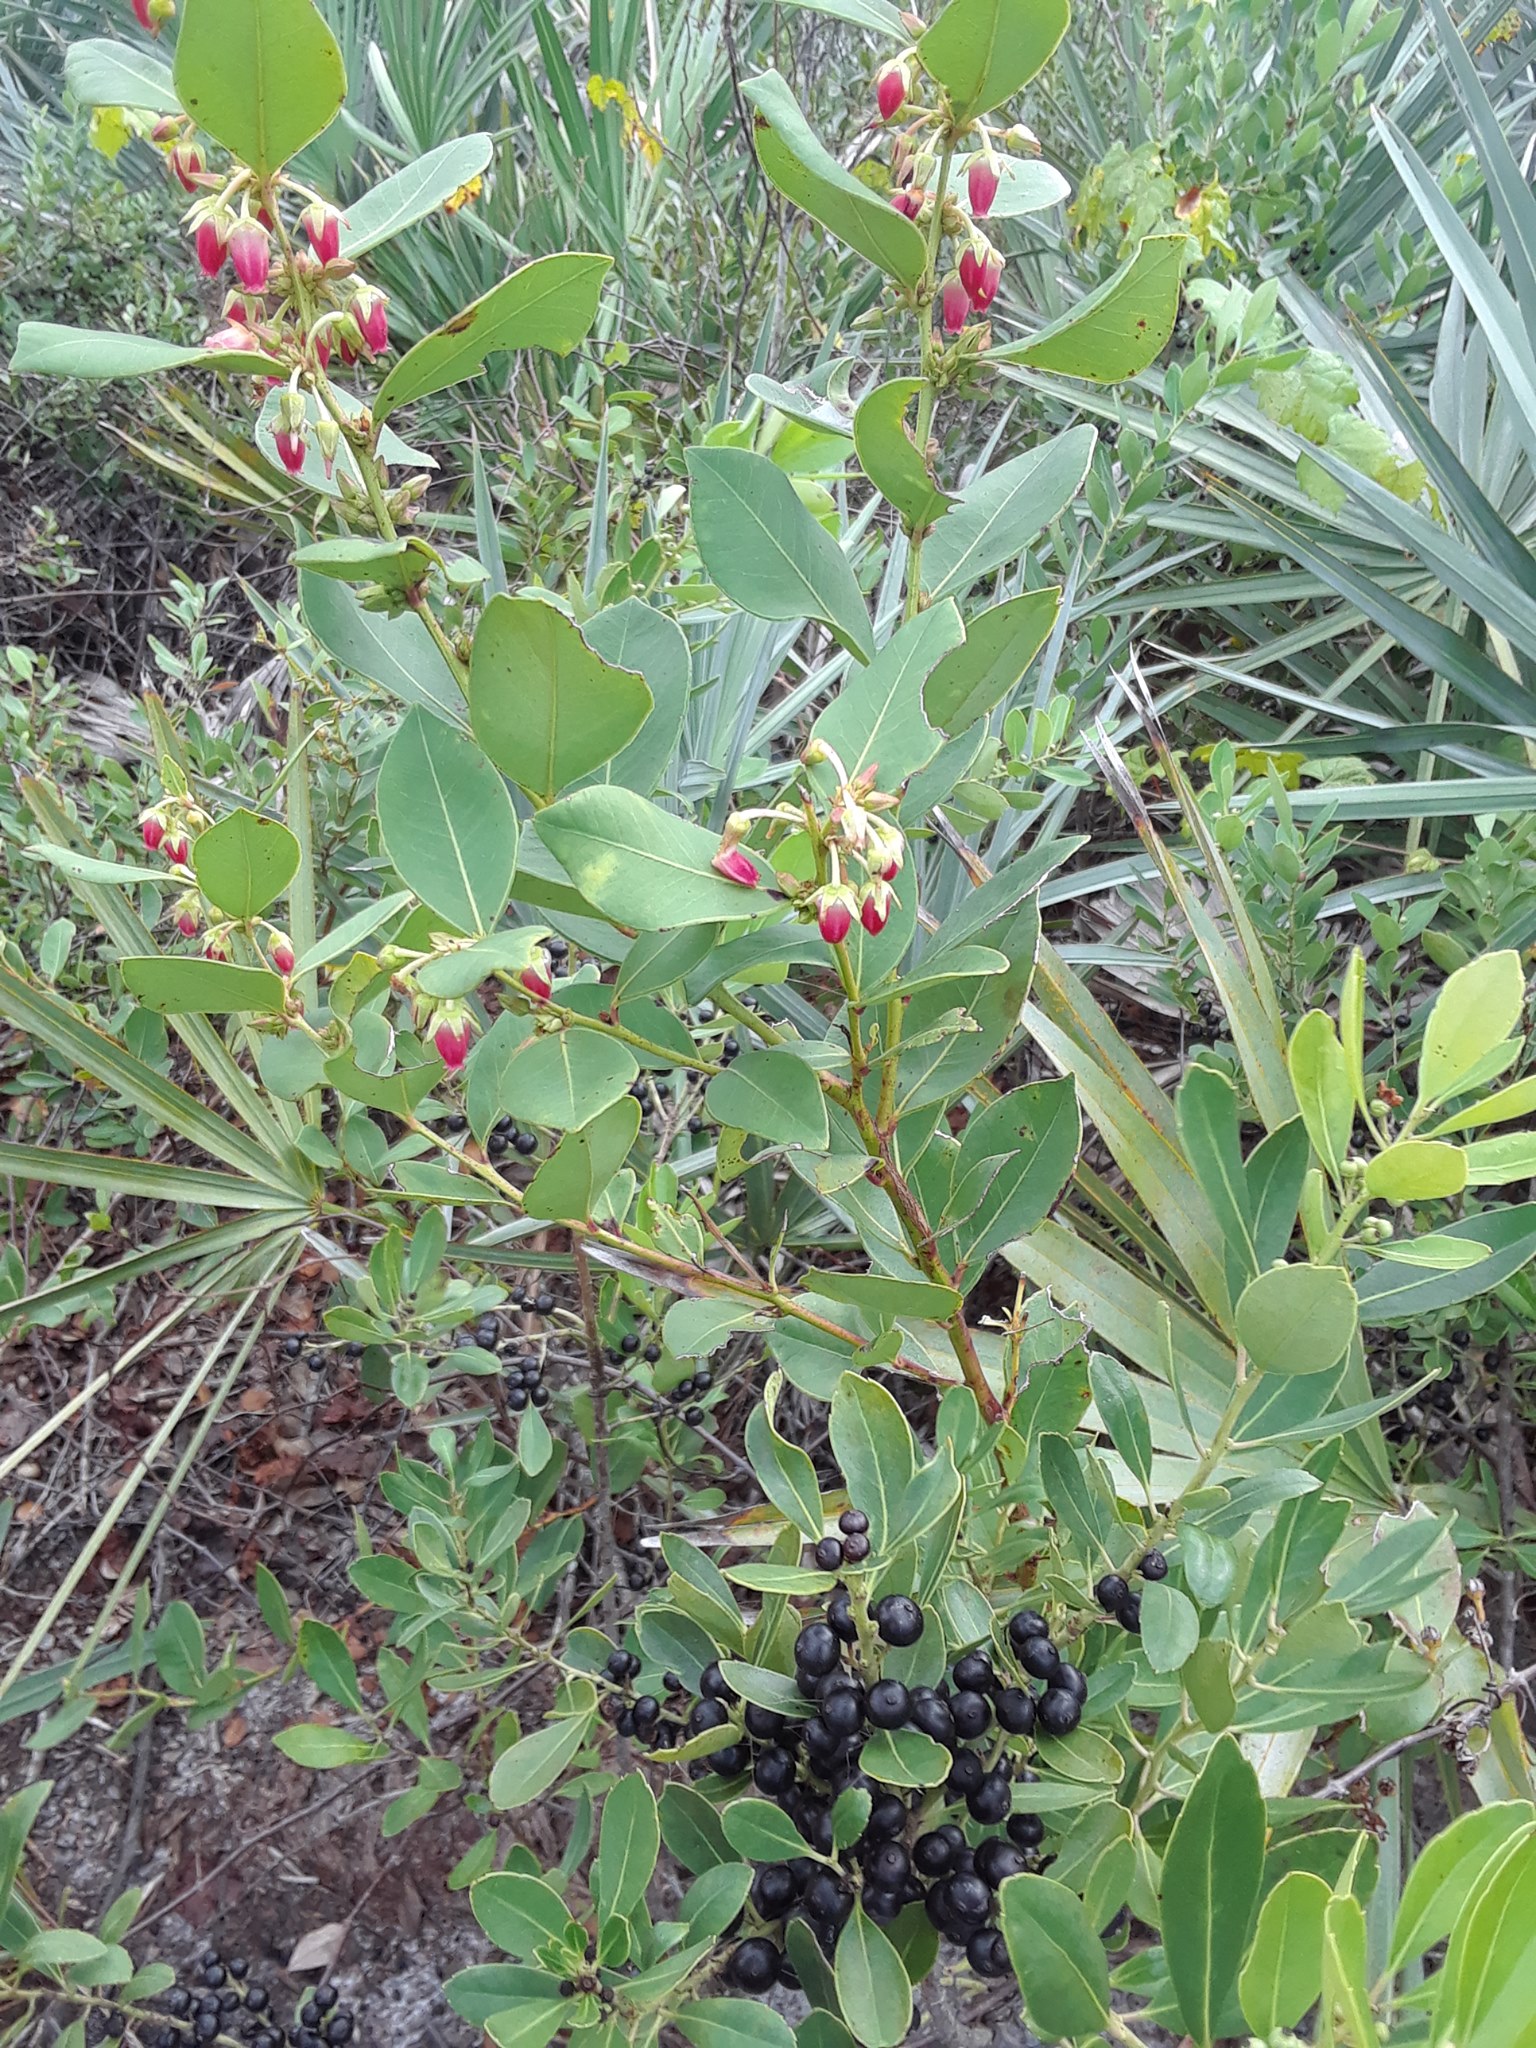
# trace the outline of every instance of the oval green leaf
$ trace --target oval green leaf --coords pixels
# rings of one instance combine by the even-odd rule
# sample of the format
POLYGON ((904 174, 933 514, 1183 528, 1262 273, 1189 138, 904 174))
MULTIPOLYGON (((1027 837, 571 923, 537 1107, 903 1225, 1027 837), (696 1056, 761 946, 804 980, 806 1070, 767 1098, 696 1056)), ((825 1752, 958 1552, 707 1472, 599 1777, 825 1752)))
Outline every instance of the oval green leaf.
POLYGON ((857 2040, 866 2048, 898 2048, 907 2036, 912 2020, 912 1991, 900 1955, 886 1934, 868 1918, 858 1903, 838 1938, 833 1969, 839 2003, 857 2040))
POLYGON ((340 49, 313 0, 184 0, 172 76, 180 103, 204 131, 263 178, 269 177, 331 124, 346 97, 346 77, 340 49))
POLYGON ((405 719, 389 748, 377 778, 376 801, 380 829, 391 863, 416 896, 458 932, 490 932, 506 904, 516 864, 519 825, 500 775, 475 744, 424 711, 414 709, 405 719))
POLYGON ((651 691, 639 674, 611 666, 592 650, 571 618, 536 596, 494 596, 482 614, 472 647, 468 699, 473 732, 485 754, 538 804, 547 806, 566 788, 606 763, 637 736, 654 707, 651 691))
POLYGON ((998 1893, 1001 1927, 1031 2023, 1039 2034, 1054 2040, 1097 2032, 1105 2022, 1110 1996, 1106 1953, 1079 1897, 1049 1877, 1030 1874, 1007 1879, 998 1893))
POLYGON ((203 893, 226 918, 242 921, 260 915, 285 891, 300 867, 300 843, 284 825, 240 809, 198 836, 192 843, 191 864, 203 893))
POLYGON ((541 813, 533 828, 588 903, 615 922, 636 930, 655 931, 691 924, 753 917, 772 908, 761 892, 727 881, 710 865, 720 844, 717 835, 663 810, 632 791, 616 786, 593 786, 566 797, 541 813))
POLYGON ((201 958, 153 955, 127 958, 120 963, 125 985, 143 1007, 162 1015, 281 1014, 284 1002, 283 981, 275 972, 201 958))
POLYGON ((1235 1335, 1259 1371, 1300 1375, 1325 1371, 1342 1360, 1359 1326, 1359 1307, 1353 1287, 1342 1268, 1293 1264, 1272 1268, 1254 1278, 1240 1297, 1235 1314, 1235 1335))

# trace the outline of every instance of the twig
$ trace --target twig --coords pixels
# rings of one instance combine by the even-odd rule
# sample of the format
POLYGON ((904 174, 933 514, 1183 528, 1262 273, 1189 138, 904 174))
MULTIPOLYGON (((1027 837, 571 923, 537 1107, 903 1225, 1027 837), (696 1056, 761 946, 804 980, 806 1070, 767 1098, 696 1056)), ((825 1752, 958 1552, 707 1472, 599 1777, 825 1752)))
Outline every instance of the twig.
POLYGON ((1396 1740, 1353 1767, 1325 1781, 1321 1786, 1304 1790, 1303 1796, 1321 1799, 1339 1797, 1393 1759, 1422 1744, 1450 1739, 1460 1743, 1471 1729, 1485 1728, 1500 1704, 1536 1684, 1536 1662, 1511 1673, 1465 1713, 1449 1713, 1424 1728, 1396 1740))
POLYGON ((615 1532, 610 1463, 606 1438, 607 1416, 607 1388, 604 1352, 597 1319, 596 1297, 586 1245, 573 1233, 572 1240, 582 1319, 585 1337, 593 1411, 591 1459, 597 1494, 595 1529, 598 1575, 605 1585, 601 1606, 605 1622, 611 1619, 619 1581, 619 1555, 615 1532))

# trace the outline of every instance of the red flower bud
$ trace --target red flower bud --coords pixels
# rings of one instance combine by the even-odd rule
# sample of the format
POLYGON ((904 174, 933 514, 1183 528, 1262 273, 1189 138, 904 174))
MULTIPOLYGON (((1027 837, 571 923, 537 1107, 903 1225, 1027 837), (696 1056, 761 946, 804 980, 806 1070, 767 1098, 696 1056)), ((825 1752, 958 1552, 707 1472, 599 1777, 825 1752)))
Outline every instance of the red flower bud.
POLYGON ((203 345, 208 350, 231 352, 247 352, 256 349, 259 344, 249 331, 242 326, 232 323, 206 336, 203 345))
POLYGON ((248 292, 259 293, 265 290, 269 281, 271 260, 269 235, 259 222, 247 218, 238 222, 229 238, 229 253, 242 288, 248 292))
POLYGON ((132 10, 135 18, 141 27, 151 34, 158 34, 158 27, 150 15, 148 0, 131 0, 132 10))
POLYGON ((756 865, 739 846, 721 847, 713 858, 712 865, 724 877, 746 888, 754 888, 759 885, 760 876, 756 865))
POLYGON ((876 79, 876 96, 880 119, 888 123, 902 107, 907 97, 907 78, 905 66, 901 64, 889 64, 881 70, 876 79))
POLYGON ((548 976, 539 965, 533 964, 522 970, 518 978, 521 986, 537 1000, 547 1000, 552 992, 552 984, 548 976))
POLYGON ((195 913, 188 909, 183 909, 178 915, 176 920, 177 928, 182 936, 189 939, 196 936, 198 925, 195 913))
POLYGON ((275 446, 285 469, 292 475, 297 476, 302 470, 305 458, 306 444, 302 435, 279 429, 274 434, 275 446))
POLYGON ((821 937, 829 946, 840 945, 846 938, 853 923, 853 911, 848 890, 842 888, 832 888, 822 892, 818 900, 818 929, 821 937))
POLYGON ((203 274, 209 277, 216 276, 222 268, 229 250, 229 242, 216 219, 210 216, 204 218, 196 228, 195 243, 198 261, 203 274))
POLYGON ((336 261, 340 253, 341 216, 322 202, 316 200, 300 215, 300 222, 307 235, 316 258, 323 264, 336 261))
POLYGON ((145 811, 140 820, 142 838, 146 851, 152 853, 158 850, 164 840, 166 829, 164 820, 156 811, 145 811))
POLYGON ((996 198, 1000 180, 996 167, 984 157, 977 157, 971 164, 968 174, 968 194, 973 217, 980 218, 988 214, 996 198))
POLYGON ((203 949, 204 955, 207 959, 217 961, 227 961, 229 957, 227 944, 222 937, 212 936, 207 941, 203 949))
POLYGON ((202 149, 194 142, 183 142, 177 144, 170 152, 168 160, 172 172, 187 192, 194 193, 197 189, 197 175, 205 170, 206 162, 202 149))
POLYGON ((389 345, 387 313, 387 301, 384 295, 365 286, 355 297, 351 311, 361 339, 369 353, 376 356, 386 351, 389 345))
POLYGON ((920 211, 920 201, 910 190, 898 190, 891 195, 891 203, 895 209, 909 219, 916 219, 920 211))
POLYGON ((961 279, 972 306, 979 314, 989 309, 999 287, 1003 266, 1001 258, 995 256, 977 257, 972 250, 967 250, 961 260, 961 279), (971 259, 968 269, 966 261, 967 256, 971 259))
POLYGON ((867 884, 860 901, 860 921, 865 931, 871 936, 877 936, 885 927, 895 900, 889 886, 881 879, 867 884))
POLYGON ((272 964, 276 971, 286 977, 293 973, 296 963, 296 958, 291 941, 284 933, 274 933, 271 941, 270 952, 272 964))
POLYGON ((168 861, 175 865, 185 865, 188 860, 189 850, 188 841, 183 833, 178 832, 173 836, 168 836, 164 838, 160 849, 168 861))
POLYGON ((451 1072, 457 1072, 465 1065, 471 1041, 470 1020, 466 1017, 441 1021, 433 1033, 433 1043, 446 1068, 451 1072))
POLYGON ((957 279, 952 279, 944 285, 942 297, 942 318, 945 331, 953 336, 959 334, 965 326, 971 302, 964 285, 957 279))

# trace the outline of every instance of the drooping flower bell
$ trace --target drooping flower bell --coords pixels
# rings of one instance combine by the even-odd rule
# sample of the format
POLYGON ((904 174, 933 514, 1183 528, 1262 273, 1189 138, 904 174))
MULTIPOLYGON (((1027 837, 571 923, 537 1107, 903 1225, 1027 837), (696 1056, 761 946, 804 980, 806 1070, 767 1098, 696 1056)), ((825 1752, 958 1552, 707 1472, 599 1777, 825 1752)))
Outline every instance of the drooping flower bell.
POLYGON ((272 964, 275 970, 286 978, 292 974, 296 965, 296 957, 291 939, 284 932, 274 931, 271 936, 269 949, 272 964))
POLYGON ((887 122, 894 118, 906 101, 909 88, 909 76, 905 61, 886 64, 876 77, 876 97, 880 120, 887 122))
POLYGON ((887 923, 895 902, 894 895, 888 883, 881 877, 868 882, 861 894, 859 909, 860 921, 865 931, 871 936, 878 936, 887 923))
POLYGON ((989 154, 976 157, 970 165, 967 180, 970 209, 974 218, 983 218, 989 213, 997 195, 1000 179, 996 161, 989 154))
POLYGON ((432 1042, 446 1068, 452 1073, 460 1071, 466 1062, 473 1034, 473 1020, 470 1012, 460 1003, 443 1008, 438 1014, 432 1033, 432 1042))
POLYGON ((222 268, 229 252, 229 236, 215 215, 209 214, 199 222, 195 232, 195 246, 199 266, 205 276, 215 277, 222 268))
POLYGON ((387 310, 388 301, 384 294, 369 286, 363 286, 355 296, 351 307, 352 316, 361 339, 370 354, 377 356, 385 352, 389 345, 387 310))
POLYGON ((952 277, 944 285, 941 302, 942 320, 945 332, 951 335, 957 335, 964 329, 972 303, 965 286, 958 278, 952 277))
POLYGON ((270 235, 259 221, 246 217, 237 222, 229 238, 229 255, 242 288, 255 295, 265 291, 270 277, 271 259, 270 235))
POLYGON ((847 938, 859 906, 858 896, 852 888, 842 882, 824 885, 815 895, 819 936, 829 945, 838 946, 847 938))
POLYGON ((173 174, 188 193, 196 193, 198 176, 206 170, 206 160, 203 150, 196 142, 183 141, 178 143, 169 151, 168 162, 173 174))
POLYGON ((300 216, 300 224, 304 229, 316 258, 324 265, 336 261, 340 254, 341 215, 323 202, 316 200, 300 216))
POLYGON ((143 844, 147 852, 153 853, 160 849, 166 835, 166 819, 158 809, 150 808, 142 814, 139 822, 143 844))

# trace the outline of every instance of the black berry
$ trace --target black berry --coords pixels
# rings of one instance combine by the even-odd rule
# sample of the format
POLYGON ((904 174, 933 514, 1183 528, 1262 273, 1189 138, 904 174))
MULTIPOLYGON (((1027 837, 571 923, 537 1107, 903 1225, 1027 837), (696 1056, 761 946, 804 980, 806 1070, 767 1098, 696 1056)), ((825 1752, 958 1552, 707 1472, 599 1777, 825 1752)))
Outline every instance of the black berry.
POLYGON ((1140 1560, 1137 1569, 1140 1575, 1147 1581, 1159 1581, 1166 1578, 1169 1569, 1167 1560, 1162 1551, 1154 1548, 1147 1551, 1140 1560))
POLYGON ((877 1603, 873 1611, 878 1633, 884 1642, 894 1647, 909 1647, 920 1639, 924 1630, 924 1616, 918 1604, 907 1595, 893 1594, 884 1597, 877 1603))
POLYGON ((911 1699, 907 1687, 899 1681, 892 1679, 880 1679, 868 1692, 867 1711, 870 1721, 878 1728, 893 1729, 901 1726, 907 1721, 911 1708, 911 1699))
POLYGON ((1082 1703, 1070 1692, 1051 1688, 1044 1693, 1037 1706, 1037 1727, 1040 1733, 1053 1736, 1065 1736, 1078 1726, 1082 1716, 1082 1703))
POLYGON ((729 1974, 733 1983, 742 1991, 761 1992, 770 1988, 778 1977, 780 1958, 779 1951, 772 1942, 763 1937, 754 1937, 739 1945, 731 1958, 729 1974))

